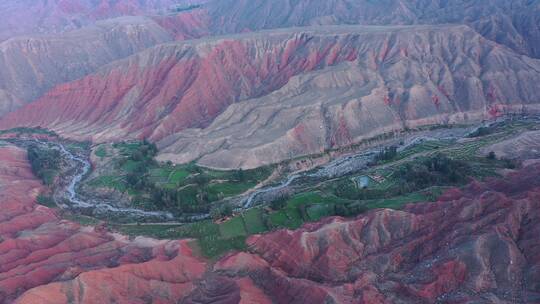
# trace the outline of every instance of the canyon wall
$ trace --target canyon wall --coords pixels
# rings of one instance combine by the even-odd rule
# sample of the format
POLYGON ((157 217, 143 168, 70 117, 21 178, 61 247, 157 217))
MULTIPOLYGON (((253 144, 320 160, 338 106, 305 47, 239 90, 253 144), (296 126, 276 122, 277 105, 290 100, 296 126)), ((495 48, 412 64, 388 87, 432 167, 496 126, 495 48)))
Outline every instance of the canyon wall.
POLYGON ((321 27, 276 30, 162 44, 110 64, 95 73, 75 81, 59 85, 34 102, 0 119, 0 128, 41 126, 51 129, 64 136, 101 142, 137 138, 148 138, 158 143, 161 150, 160 160, 187 162, 197 159, 204 165, 223 168, 250 168, 299 156, 350 145, 368 137, 395 130, 425 125, 476 121, 497 117, 507 112, 539 110, 540 93, 536 88, 540 78, 540 60, 519 55, 483 37, 466 26, 397 26, 393 27, 327 26, 321 27))

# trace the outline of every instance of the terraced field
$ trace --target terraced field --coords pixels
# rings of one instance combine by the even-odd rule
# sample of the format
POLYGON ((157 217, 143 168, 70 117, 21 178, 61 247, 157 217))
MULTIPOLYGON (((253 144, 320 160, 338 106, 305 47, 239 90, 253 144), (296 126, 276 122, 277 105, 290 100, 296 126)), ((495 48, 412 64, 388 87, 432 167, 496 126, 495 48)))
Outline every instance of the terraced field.
MULTIPOLYGON (((307 222, 317 221, 328 216, 353 216, 371 209, 382 208, 400 209, 407 204, 425 201, 433 201, 449 188, 465 184, 471 178, 481 179, 498 174, 498 170, 507 168, 513 164, 504 159, 491 159, 479 153, 482 148, 511 137, 524 131, 537 128, 539 123, 509 121, 491 127, 489 134, 482 136, 452 140, 424 140, 400 150, 393 159, 375 164, 365 170, 334 179, 296 184, 291 190, 293 194, 289 197, 275 210, 269 207, 270 203, 236 213, 226 220, 214 222, 210 220, 162 229, 164 226, 117 226, 120 231, 136 235, 149 235, 155 237, 189 237, 196 238, 202 253, 210 258, 215 258, 230 250, 242 250, 245 246, 243 242, 247 236, 282 228, 295 229, 307 222), (447 157, 453 162, 467 169, 467 178, 452 182, 442 178, 440 183, 429 184, 422 188, 400 191, 403 181, 399 172, 405 166, 417 166, 442 156, 447 157), (358 189, 353 179, 361 175, 370 176, 369 186, 365 189, 358 189)), ((183 166, 181 170, 164 167, 150 172, 154 179, 164 184, 171 183, 171 180, 189 180, 190 169, 183 166)), ((229 173, 218 171, 207 171, 207 175, 215 179, 226 179, 229 173)))
POLYGON ((181 165, 175 165, 171 163, 161 163, 154 160, 154 155, 150 152, 156 149, 147 143, 136 141, 120 143, 99 145, 93 149, 93 159, 96 167, 94 171, 87 179, 86 193, 97 191, 114 191, 123 198, 127 197, 128 203, 147 210, 170 210, 177 213, 202 212, 207 212, 213 202, 223 200, 240 194, 252 188, 270 175, 272 171, 272 167, 265 167, 253 170, 221 171, 200 167, 192 163, 181 165), (161 199, 162 203, 154 203, 161 199))

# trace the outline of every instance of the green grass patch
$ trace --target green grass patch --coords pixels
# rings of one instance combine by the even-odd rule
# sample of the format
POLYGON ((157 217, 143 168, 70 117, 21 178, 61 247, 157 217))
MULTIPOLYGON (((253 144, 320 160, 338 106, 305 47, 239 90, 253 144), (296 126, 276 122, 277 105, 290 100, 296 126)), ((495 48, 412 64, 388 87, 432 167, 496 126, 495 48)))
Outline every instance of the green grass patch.
POLYGON ((119 149, 121 154, 128 156, 139 149, 142 144, 143 143, 136 141, 132 141, 134 142, 129 142, 117 143, 113 144, 113 147, 119 149))
POLYGON ((173 239, 192 238, 196 239, 202 254, 208 258, 215 259, 232 250, 246 250, 245 235, 235 236, 228 238, 224 238, 221 234, 219 225, 207 220, 181 226, 175 225, 127 225, 116 227, 119 231, 125 234, 135 236, 142 235, 162 239, 173 239))
POLYGON ((320 194, 322 193, 314 192, 305 192, 307 193, 303 193, 296 195, 287 202, 287 208, 296 208, 302 205, 311 204, 319 204, 325 201, 325 198, 320 194))
POLYGON ((286 208, 281 210, 280 210, 270 214, 269 217, 271 225, 275 228, 283 228, 296 229, 300 227, 304 222, 303 218, 298 209, 294 208, 286 208))
POLYGON ((68 220, 72 222, 75 222, 83 226, 94 226, 99 225, 100 221, 94 218, 78 214, 74 214, 70 213, 69 214, 65 214, 63 217, 68 220))
POLYGON ((103 146, 100 146, 96 149, 95 154, 98 157, 102 158, 107 157, 107 154, 105 146, 101 145, 103 146))
POLYGON ((318 221, 323 218, 326 217, 334 215, 335 211, 335 207, 334 204, 318 204, 310 206, 307 209, 307 213, 311 221, 318 221))
POLYGON ((264 223, 262 218, 263 214, 263 210, 259 208, 252 208, 244 213, 243 216, 244 223, 248 233, 251 234, 256 234, 264 232, 268 230, 268 229, 264 223))
POLYGON ((37 196, 36 200, 38 204, 51 208, 53 208, 57 207, 57 206, 52 196, 40 194, 40 195, 37 196))
POLYGON ((168 169, 162 168, 152 168, 154 169, 150 169, 149 172, 150 176, 163 178, 168 179, 170 172, 168 169))
POLYGON ((113 189, 117 190, 121 192, 125 192, 128 189, 125 183, 120 177, 116 176, 101 176, 91 180, 89 183, 90 186, 97 187, 101 187, 113 189))
POLYGON ((225 182, 223 183, 216 183, 208 185, 208 192, 217 196, 226 197, 237 195, 242 193, 248 190, 256 185, 255 183, 251 183, 247 182, 243 183, 239 182, 225 182))
POLYGON ((411 203, 423 202, 432 201, 436 200, 442 193, 446 187, 440 187, 436 186, 424 190, 395 197, 386 199, 367 200, 362 202, 368 209, 385 208, 396 209, 400 209, 405 205, 411 203))
POLYGON ((174 184, 178 184, 184 181, 191 173, 188 171, 184 169, 175 169, 170 175, 168 181, 168 183, 174 184))
POLYGON ((206 237, 198 239, 198 243, 200 247, 202 254, 207 257, 213 260, 218 258, 224 254, 231 251, 244 251, 248 248, 245 243, 246 237, 244 236, 240 236, 228 239, 224 239, 218 236, 211 235, 211 236, 206 237))
POLYGON ((135 172, 135 171, 139 165, 139 162, 138 162, 131 160, 127 160, 123 165, 121 169, 126 172, 135 172))
POLYGON ((244 222, 241 216, 237 216, 219 225, 219 227, 220 233, 223 238, 228 239, 240 236, 246 236, 247 234, 246 230, 244 226, 244 222))

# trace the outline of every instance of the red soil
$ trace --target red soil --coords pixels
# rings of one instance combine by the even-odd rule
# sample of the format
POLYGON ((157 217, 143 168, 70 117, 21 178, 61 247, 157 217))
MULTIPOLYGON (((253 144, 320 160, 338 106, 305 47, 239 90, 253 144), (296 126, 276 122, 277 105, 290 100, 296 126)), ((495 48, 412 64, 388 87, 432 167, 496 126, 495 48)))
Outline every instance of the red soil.
POLYGON ((30 290, 17 300, 18 303, 66 303, 74 299, 79 303, 101 303, 105 294, 111 301, 116 300, 120 303, 138 303, 145 299, 151 299, 157 303, 174 303, 193 288, 191 281, 201 276, 205 270, 205 264, 193 256, 186 241, 148 241, 141 239, 130 241, 126 238, 59 219, 53 210, 36 204, 34 199, 42 189, 40 182, 32 175, 23 149, 9 147, 0 147, 0 201, 2 208, 0 221, 0 303, 10 303, 25 291, 30 290), (55 281, 64 282, 46 285, 55 281))
POLYGON ((513 303, 536 303, 540 297, 540 165, 532 165, 501 179, 473 183, 462 189, 451 189, 436 202, 412 204, 399 211, 385 209, 373 210, 354 219, 334 217, 306 225, 296 231, 280 230, 264 235, 252 236, 247 240, 251 253, 232 253, 224 257, 208 270, 206 263, 194 257, 186 241, 128 240, 100 229, 93 230, 59 219, 53 211, 33 202, 42 185, 31 175, 24 151, 13 147, 1 147, 0 152, 0 183, 2 210, 0 221, 0 279, 1 303, 183 303, 465 303, 483 301, 513 303))

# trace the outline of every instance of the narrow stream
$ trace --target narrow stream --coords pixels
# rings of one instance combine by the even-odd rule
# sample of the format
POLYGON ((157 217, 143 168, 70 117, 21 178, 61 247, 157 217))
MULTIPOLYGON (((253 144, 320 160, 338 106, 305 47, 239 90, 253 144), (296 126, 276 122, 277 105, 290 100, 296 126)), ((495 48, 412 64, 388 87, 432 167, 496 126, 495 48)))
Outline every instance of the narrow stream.
POLYGON ((65 158, 69 164, 69 168, 61 174, 70 174, 65 172, 74 171, 73 175, 63 176, 62 179, 66 180, 65 186, 61 187, 55 191, 55 197, 64 198, 69 202, 69 206, 63 203, 58 203, 65 208, 70 208, 79 209, 85 213, 90 212, 94 215, 99 216, 120 216, 124 218, 139 220, 170 221, 174 219, 173 213, 161 211, 146 211, 134 208, 124 208, 115 206, 112 202, 97 201, 89 199, 85 200, 77 193, 77 189, 85 176, 91 171, 91 165, 89 160, 80 156, 69 150, 62 143, 49 141, 29 140, 24 140, 20 139, 15 142, 20 146, 26 147, 31 143, 37 144, 49 148, 56 149, 62 153, 63 158, 65 158))
POLYGON ((392 145, 399 146, 397 151, 402 151, 425 141, 433 140, 456 139, 464 137, 471 132, 471 128, 456 128, 454 129, 444 129, 421 132, 417 134, 412 134, 399 139, 391 140, 386 144, 364 150, 355 154, 344 156, 336 159, 312 171, 292 174, 277 185, 259 189, 247 195, 242 201, 241 206, 245 209, 264 202, 274 199, 283 193, 297 181, 301 179, 304 182, 314 182, 341 177, 367 169, 369 165, 374 159, 377 153, 385 147, 392 145))
MULTIPOLYGON (((167 222, 172 220, 179 221, 172 213, 164 211, 145 211, 140 209, 117 207, 114 203, 81 196, 77 190, 84 178, 91 171, 91 164, 88 158, 67 149, 63 143, 50 141, 41 141, 33 139, 17 139, 10 142, 25 148, 32 143, 59 150, 70 165, 63 174, 61 186, 55 192, 55 198, 61 207, 78 209, 85 214, 89 213, 94 216, 122 218, 126 218, 133 222, 134 220, 167 222), (63 201, 68 202, 68 204, 61 203, 63 201)), ((365 170, 378 152, 384 147, 380 146, 338 158, 312 171, 291 174, 276 185, 265 187, 254 191, 243 197, 239 197, 239 210, 250 208, 256 205, 267 203, 290 189, 303 183, 311 183, 340 177, 365 170)), ((447 138, 460 138, 471 132, 471 128, 457 128, 452 130, 443 130, 429 131, 407 136, 396 142, 402 142, 398 150, 403 150, 425 140, 447 138)), ((209 214, 195 214, 181 217, 184 222, 198 221, 209 218, 209 214)), ((387 145, 396 143, 392 142, 387 145)))

